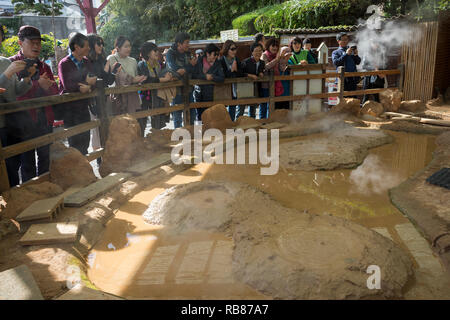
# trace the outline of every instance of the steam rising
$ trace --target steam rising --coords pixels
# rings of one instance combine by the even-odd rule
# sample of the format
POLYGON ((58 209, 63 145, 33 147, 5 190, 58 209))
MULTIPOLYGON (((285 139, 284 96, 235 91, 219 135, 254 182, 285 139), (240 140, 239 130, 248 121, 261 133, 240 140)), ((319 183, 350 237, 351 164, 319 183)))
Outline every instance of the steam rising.
POLYGON ((353 185, 350 193, 371 194, 373 193, 378 194, 386 193, 388 189, 392 188, 401 183, 402 180, 400 176, 391 170, 383 166, 378 156, 371 154, 370 153, 359 167, 351 172, 350 177, 350 181, 353 185))

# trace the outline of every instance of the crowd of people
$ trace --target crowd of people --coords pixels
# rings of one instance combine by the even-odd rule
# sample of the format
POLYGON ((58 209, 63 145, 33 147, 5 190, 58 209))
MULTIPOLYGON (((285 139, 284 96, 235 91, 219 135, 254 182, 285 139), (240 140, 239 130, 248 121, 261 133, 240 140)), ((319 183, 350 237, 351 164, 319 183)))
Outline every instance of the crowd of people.
MULTIPOLYGON (((39 59, 42 38, 39 30, 32 26, 22 26, 18 33, 20 51, 10 58, 0 57, 0 103, 9 102, 64 93, 90 93, 98 84, 98 79, 103 79, 103 86, 121 86, 125 85, 166 82, 183 79, 186 75, 191 79, 201 79, 221 83, 227 78, 246 77, 257 80, 272 72, 276 75, 289 75, 289 65, 317 64, 317 57, 311 48, 311 40, 295 37, 288 46, 280 46, 279 40, 274 38, 266 39, 263 34, 257 34, 250 48, 251 56, 241 61, 237 56, 237 43, 231 40, 226 40, 221 49, 213 43, 191 54, 189 34, 183 32, 176 35, 174 42, 170 48, 161 53, 157 45, 151 42, 145 42, 140 49, 139 62, 131 56, 132 41, 123 35, 116 38, 113 51, 108 57, 105 53, 103 39, 97 34, 84 35, 80 33, 71 34, 69 38, 69 54, 58 63, 58 84, 49 66, 39 59)), ((0 115, 0 126, 1 142, 3 147, 25 141, 52 132, 54 119, 63 120, 66 128, 95 119, 98 115, 95 99, 87 98, 53 106, 0 115)), ((183 87, 114 94, 109 97, 114 115, 164 107, 184 103, 183 87)), ((20 183, 19 172, 23 182, 49 171, 49 145, 7 159, 6 164, 11 187, 20 183)), ((348 47, 348 35, 340 34, 337 39, 340 48, 333 52, 332 59, 336 67, 344 66, 347 72, 355 71, 361 60, 355 47, 348 47)), ((98 131, 94 131, 93 136, 86 132, 70 137, 67 143, 86 155, 91 142, 94 150, 101 147, 98 131)), ((189 96, 190 102, 214 101, 214 84, 200 84, 190 89, 189 96)), ((275 81, 275 96, 286 96, 290 94, 290 80, 275 81)), ((170 120, 169 115, 162 114, 151 117, 151 128, 163 129, 170 120)), ((255 96, 269 97, 269 82, 255 82, 255 96)), ((233 105, 227 107, 232 121, 243 115, 247 106, 233 105)), ((183 125, 183 111, 176 111, 171 113, 175 129, 183 125)), ((190 124, 200 120, 204 108, 190 109, 190 124)), ((260 103, 259 108, 259 119, 269 118, 268 103, 260 103)), ((346 78, 344 90, 356 90, 357 78, 346 78)), ((249 116, 255 118, 258 105, 249 105, 249 116)), ((364 80, 367 87, 374 87, 380 84, 372 79, 364 80)), ((232 99, 237 99, 237 85, 230 85, 232 99)), ((147 124, 148 118, 143 118, 139 121, 143 135, 147 124)), ((277 102, 275 108, 289 108, 289 102, 277 102)), ((1 41, 5 38, 0 25, 1 41)))

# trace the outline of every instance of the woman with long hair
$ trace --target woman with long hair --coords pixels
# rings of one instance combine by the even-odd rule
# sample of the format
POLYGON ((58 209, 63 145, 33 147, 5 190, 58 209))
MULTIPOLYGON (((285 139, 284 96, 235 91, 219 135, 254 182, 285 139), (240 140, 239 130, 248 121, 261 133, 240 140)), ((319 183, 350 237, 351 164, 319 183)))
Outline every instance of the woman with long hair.
MULTIPOLYGON (((137 68, 137 62, 135 58, 130 57, 131 51, 131 42, 126 36, 119 36, 114 42, 115 53, 108 56, 104 71, 112 71, 115 75, 115 86, 121 86, 141 83, 146 80, 147 77, 143 75, 138 75, 137 68), (121 67, 120 70, 114 70, 114 66, 118 66, 115 64, 119 63, 121 67)), ((142 108, 140 98, 137 92, 132 92, 130 93, 126 93, 114 95, 112 96, 113 108, 114 114, 133 113, 142 108)))
MULTIPOLYGON (((163 72, 159 59, 159 54, 158 47, 153 42, 145 42, 140 50, 140 61, 138 64, 138 74, 147 77, 144 83, 153 83, 166 82, 174 80, 170 72, 166 72, 164 76, 162 76, 163 72)), ((140 96, 142 100, 142 110, 154 109, 164 107, 166 102, 157 96, 157 90, 147 90, 145 91, 140 91, 140 96)), ((170 116, 165 114, 151 116, 151 125, 152 129, 161 129, 166 126, 166 122, 170 122, 170 116)), ((144 135, 148 117, 139 119, 142 135, 144 135)))
MULTIPOLYGON (((231 40, 226 40, 222 48, 221 52, 222 56, 219 60, 222 66, 225 78, 230 78, 243 77, 244 75, 242 70, 242 66, 240 61, 236 55, 237 51, 237 46, 235 42, 231 40)), ((245 106, 241 107, 237 105, 238 106, 228 106, 228 110, 232 121, 235 121, 238 117, 243 115, 244 113, 245 106), (237 110, 237 115, 235 114, 237 110)), ((232 99, 237 99, 237 88, 236 83, 232 83, 232 99)))
POLYGON ((288 64, 293 65, 298 65, 315 64, 316 62, 310 51, 302 49, 302 42, 300 38, 296 37, 291 41, 290 46, 292 54, 292 55, 288 62, 288 64))

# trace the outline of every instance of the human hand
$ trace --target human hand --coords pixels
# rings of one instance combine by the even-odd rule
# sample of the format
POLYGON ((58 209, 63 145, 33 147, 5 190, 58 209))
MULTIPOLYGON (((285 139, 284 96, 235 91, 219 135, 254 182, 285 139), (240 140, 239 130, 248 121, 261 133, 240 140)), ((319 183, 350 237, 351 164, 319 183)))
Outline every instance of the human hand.
POLYGON ((39 78, 38 82, 39 86, 46 91, 56 82, 54 81, 49 79, 46 72, 39 78))
POLYGON ((28 76, 23 78, 24 81, 27 82, 31 82, 31 79, 33 76, 37 71, 37 64, 34 64, 34 65, 28 68, 27 70, 28 72, 28 76))
POLYGON ((4 88, 0 88, 0 94, 6 92, 6 89, 4 88))
POLYGON ((186 70, 184 69, 178 69, 177 72, 179 74, 182 76, 186 73, 186 70))
POLYGON ((308 65, 308 64, 307 60, 301 60, 300 63, 300 65, 308 65))
POLYGON ((80 83, 78 83, 80 92, 83 93, 87 93, 91 92, 91 86, 86 84, 80 83))
POLYGON ((15 74, 25 69, 26 65, 26 62, 22 60, 20 60, 12 62, 4 72, 5 76, 9 79, 15 74))
POLYGON ((139 76, 137 76, 133 78, 133 83, 140 83, 146 80, 147 78, 147 76, 143 75, 139 76))
POLYGON ((213 76, 210 74, 206 74, 206 80, 213 80, 213 76))
POLYGON ((96 83, 97 78, 96 76, 90 77, 88 74, 86 77, 86 81, 88 84, 89 85, 94 86, 96 83))
POLYGON ((259 77, 262 78, 264 77, 264 73, 260 72, 262 73, 259 73, 259 77))
POLYGON ((349 55, 351 55, 353 53, 353 49, 350 47, 346 50, 346 54, 349 55))
POLYGON ((252 74, 248 74, 248 77, 254 80, 257 80, 258 76, 257 78, 257 75, 252 74))
POLYGON ((237 72, 237 62, 238 61, 234 60, 231 67, 231 71, 233 72, 237 72))
POLYGON ((173 80, 173 77, 171 73, 169 72, 167 72, 164 77, 160 78, 160 82, 168 82, 173 80))
POLYGON ((354 51, 354 55, 358 55, 358 49, 355 49, 354 51))

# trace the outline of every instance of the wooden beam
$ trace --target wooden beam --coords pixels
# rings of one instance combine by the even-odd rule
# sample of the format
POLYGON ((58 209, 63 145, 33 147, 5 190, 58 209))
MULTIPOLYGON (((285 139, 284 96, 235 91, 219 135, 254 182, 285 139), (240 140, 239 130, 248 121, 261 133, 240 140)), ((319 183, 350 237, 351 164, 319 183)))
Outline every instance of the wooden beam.
POLYGON ((170 113, 176 111, 184 110, 184 106, 183 104, 181 105, 176 105, 172 107, 167 107, 155 109, 145 110, 130 114, 137 119, 161 114, 165 114, 170 113))
POLYGON ((3 148, 3 154, 0 155, 2 159, 5 159, 39 147, 47 145, 59 140, 76 135, 94 128, 99 126, 100 122, 99 120, 93 120, 64 130, 59 132, 52 133, 45 135, 16 144, 3 148))
POLYGON ((372 75, 381 75, 379 74, 388 75, 397 75, 401 74, 401 70, 395 69, 397 70, 380 70, 376 71, 358 72, 345 72, 345 77, 362 77, 372 75))
POLYGON ((181 81, 172 81, 174 82, 162 83, 154 83, 139 85, 134 85, 115 87, 110 87, 105 89, 105 94, 109 95, 110 94, 118 94, 149 90, 158 89, 171 88, 176 87, 183 86, 183 82, 181 81))

